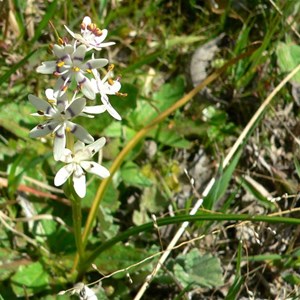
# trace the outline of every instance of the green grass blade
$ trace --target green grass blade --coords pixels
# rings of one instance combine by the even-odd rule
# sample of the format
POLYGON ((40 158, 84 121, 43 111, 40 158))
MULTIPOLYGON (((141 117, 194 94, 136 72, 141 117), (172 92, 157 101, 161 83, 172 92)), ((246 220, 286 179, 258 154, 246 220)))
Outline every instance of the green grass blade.
POLYGON ((294 163, 298 177, 299 179, 300 177, 300 164, 296 157, 294 157, 294 163))
MULTIPOLYGON (((300 219, 296 218, 267 216, 254 216, 242 214, 231 214, 209 213, 203 213, 205 214, 190 216, 192 215, 184 215, 172 217, 167 217, 156 221, 159 227, 168 225, 173 224, 178 224, 186 221, 190 222, 203 221, 248 221, 255 222, 278 223, 300 225, 300 219)), ((130 228, 124 232, 109 240, 103 243, 88 255, 85 261, 79 266, 81 272, 87 268, 103 251, 108 249, 119 242, 126 241, 130 237, 138 234, 143 232, 147 232, 154 229, 153 222, 150 222, 145 224, 138 226, 130 228)))
POLYGON ((209 193, 204 199, 203 204, 206 209, 212 209, 217 202, 225 193, 232 177, 232 175, 236 167, 242 152, 242 148, 240 148, 240 150, 236 152, 233 158, 230 162, 228 166, 215 182, 209 193))
POLYGON ((32 44, 36 42, 41 35, 43 30, 47 25, 49 21, 57 11, 57 0, 55 0, 51 3, 50 3, 45 14, 43 18, 36 29, 35 28, 35 33, 33 37, 30 42, 32 44))
POLYGON ((244 281, 244 277, 242 276, 241 275, 241 270, 242 252, 242 242, 240 239, 237 252, 236 270, 236 274, 235 279, 231 287, 229 288, 228 293, 225 299, 226 300, 232 300, 237 299, 240 289, 244 281))
POLYGON ((0 86, 9 79, 12 74, 13 74, 20 68, 24 65, 26 64, 29 59, 36 51, 37 50, 34 50, 31 52, 20 61, 9 69, 5 74, 0 77, 0 86))

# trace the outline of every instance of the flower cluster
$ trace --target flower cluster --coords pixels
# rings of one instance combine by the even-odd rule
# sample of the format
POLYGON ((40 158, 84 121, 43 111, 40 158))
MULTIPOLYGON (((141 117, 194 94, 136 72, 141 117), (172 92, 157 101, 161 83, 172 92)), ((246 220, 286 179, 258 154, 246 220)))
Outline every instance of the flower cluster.
POLYGON ((44 119, 30 131, 30 137, 36 138, 45 136, 49 134, 53 137, 53 148, 54 160, 66 163, 55 175, 54 183, 57 187, 63 184, 72 175, 74 190, 82 199, 86 193, 86 171, 102 178, 106 178, 110 175, 108 170, 96 162, 92 161, 92 157, 105 145, 106 141, 104 137, 95 141, 85 128, 74 122, 75 118, 80 116, 92 118, 97 114, 108 112, 114 119, 121 120, 121 116, 112 106, 109 100, 109 95, 122 95, 119 92, 121 87, 120 78, 112 80, 113 65, 108 66, 107 72, 102 78, 98 70, 108 65, 108 60, 104 58, 95 58, 95 53, 88 53, 93 50, 99 51, 104 48, 115 44, 111 42, 104 42, 108 33, 106 29, 101 30, 86 15, 81 25, 81 34, 74 33, 66 26, 64 26, 73 39, 70 43, 67 38, 60 40, 60 44, 56 44, 51 48, 56 59, 44 62, 37 68, 37 72, 43 74, 53 74, 57 79, 53 89, 45 89, 45 100, 33 95, 28 96, 30 103, 36 108, 37 113, 31 114, 44 119), (86 105, 91 101, 96 100, 98 95, 101 101, 100 105, 86 105), (70 137, 72 133, 77 140, 74 146, 70 137), (91 59, 85 59, 87 55, 91 59))

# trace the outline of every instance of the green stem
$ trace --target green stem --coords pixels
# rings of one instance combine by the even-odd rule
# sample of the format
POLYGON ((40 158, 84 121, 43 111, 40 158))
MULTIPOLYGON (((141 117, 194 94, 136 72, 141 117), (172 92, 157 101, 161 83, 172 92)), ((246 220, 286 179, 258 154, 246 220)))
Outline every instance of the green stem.
MULTIPOLYGON (((74 235, 77 252, 74 262, 72 271, 75 271, 76 267, 78 261, 76 260, 82 261, 84 256, 84 249, 82 241, 82 236, 81 227, 82 223, 81 200, 77 195, 75 191, 74 190, 72 180, 70 177, 67 182, 66 191, 65 191, 71 200, 72 208, 72 213, 73 225, 74 235)), ((67 131, 66 134, 66 147, 72 151, 73 151, 74 147, 74 137, 71 133, 67 131)))
POLYGON ((82 240, 81 226, 82 222, 81 205, 81 200, 78 196, 73 194, 72 201, 72 209, 73 227, 75 240, 76 246, 80 261, 82 261, 82 260, 84 256, 84 250, 82 240))

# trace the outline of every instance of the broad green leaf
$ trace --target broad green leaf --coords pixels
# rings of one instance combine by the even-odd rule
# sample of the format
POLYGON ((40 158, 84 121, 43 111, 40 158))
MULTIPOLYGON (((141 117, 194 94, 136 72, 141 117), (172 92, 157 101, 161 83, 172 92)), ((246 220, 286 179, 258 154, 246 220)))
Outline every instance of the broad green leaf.
POLYGON ((180 255, 176 258, 174 268, 174 274, 179 282, 184 286, 192 284, 192 285, 196 286, 209 287, 207 288, 217 287, 223 285, 222 269, 218 258, 214 257, 210 254, 201 255, 198 249, 192 249, 189 253, 184 255, 180 255))
MULTIPOLYGON (((2 282, 8 278, 15 272, 22 260, 22 254, 18 253, 18 252, 8 248, 4 248, 0 247, 0 259, 1 263, 0 274, 0 282, 2 282)), ((1 229, 0 234, 1 232, 1 237, 4 238, 4 234, 1 229)))
POLYGON ((135 131, 129 127, 124 125, 120 122, 114 122, 105 128, 104 132, 106 136, 114 138, 121 138, 122 136, 122 139, 129 140, 136 134, 136 131, 135 131))
MULTIPOLYGON (((142 260, 153 253, 152 251, 147 252, 146 249, 141 249, 134 247, 130 245, 126 245, 118 244, 105 251, 95 260, 95 265, 100 266, 100 270, 105 274, 121 269, 125 268, 134 264, 142 260)), ((122 278, 126 276, 126 271, 118 274, 113 277, 117 278, 122 278)), ((134 272, 136 270, 143 268, 144 264, 142 264, 134 268, 131 269, 130 272, 134 272)), ((149 259, 148 264, 150 260, 149 259)))
POLYGON ((24 297, 25 295, 29 296, 33 295, 38 292, 43 290, 47 287, 49 283, 49 279, 48 275, 40 262, 36 262, 25 266, 20 266, 17 272, 11 277, 12 287, 17 297, 24 297))
MULTIPOLYGON (((102 236, 102 240, 106 240, 116 236, 117 232, 118 234, 119 226, 115 224, 114 224, 113 220, 114 218, 111 211, 107 208, 103 208, 102 206, 99 207, 98 216, 99 223, 101 230, 100 235, 102 236)), ((97 240, 99 240, 99 238, 101 237, 97 236, 97 240)))
POLYGON ((148 222, 151 222, 151 219, 148 214, 146 210, 144 209, 140 209, 142 210, 134 210, 132 218, 133 223, 138 226, 144 224, 148 222))
MULTIPOLYGON (((120 205, 119 196, 119 192, 115 187, 113 183, 110 183, 108 187, 106 192, 101 203, 101 207, 102 206, 109 209, 110 211, 114 212, 118 209, 120 205)), ((81 203, 83 208, 90 208, 95 194, 100 183, 102 179, 99 179, 101 178, 92 175, 88 181, 87 193, 86 197, 83 198, 81 203)))
POLYGON ((161 143, 165 145, 173 147, 186 149, 190 147, 190 142, 184 138, 179 134, 173 130, 168 128, 167 126, 163 126, 163 128, 159 128, 156 130, 151 132, 150 135, 151 137, 156 139, 161 143))
POLYGON ((153 101, 139 100, 137 103, 137 108, 129 115, 128 119, 133 126, 133 128, 139 128, 144 126, 156 117, 160 113, 168 108, 183 96, 184 92, 184 85, 185 85, 183 77, 177 77, 173 82, 167 83, 162 86, 158 92, 154 93, 153 97, 153 101))
POLYGON ((126 184, 138 187, 148 187, 152 185, 152 181, 147 177, 141 173, 140 167, 136 164, 132 162, 129 161, 124 164, 121 168, 121 169, 120 173, 123 180, 126 184))
MULTIPOLYGON (((31 123, 38 119, 31 116, 30 117, 30 113, 34 112, 34 108, 29 104, 31 103, 27 102, 18 103, 14 102, 6 103, 5 106, 0 109, 0 126, 4 128, 16 136, 22 138, 29 140, 29 129, 24 127, 24 123, 30 124, 31 123)), ((31 126, 34 127, 35 125, 31 126)))
MULTIPOLYGON (((282 72, 285 73, 289 72, 295 68, 300 62, 300 46, 294 44, 279 42, 276 51, 278 64, 282 72)), ((300 72, 299 72, 293 77, 292 81, 299 83, 300 83, 300 72)))

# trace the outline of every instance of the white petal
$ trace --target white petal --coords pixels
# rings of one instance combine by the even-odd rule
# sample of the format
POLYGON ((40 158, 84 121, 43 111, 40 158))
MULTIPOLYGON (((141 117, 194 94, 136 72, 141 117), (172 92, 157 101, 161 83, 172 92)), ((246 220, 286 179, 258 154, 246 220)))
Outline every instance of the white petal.
POLYGON ((42 124, 40 124, 35 127, 30 131, 29 135, 31 138, 35 138, 44 136, 54 131, 59 124, 57 121, 53 121, 51 122, 46 122, 42 124))
POLYGON ((83 168, 88 172, 92 174, 96 175, 102 178, 106 178, 110 176, 110 172, 104 167, 97 163, 92 161, 82 161, 80 164, 82 168, 83 168))
POLYGON ((80 166, 76 165, 76 170, 73 175, 73 183, 74 189, 77 194, 80 198, 84 198, 86 194, 86 178, 84 173, 80 166))
POLYGON ((52 108, 50 104, 47 102, 31 94, 28 97, 29 100, 32 105, 34 105, 37 110, 45 112, 50 110, 52 108))
POLYGON ((92 23, 91 18, 89 16, 85 16, 82 23, 84 23, 86 26, 92 23))
POLYGON ((67 125, 70 129, 72 134, 74 134, 78 139, 87 144, 89 144, 93 142, 94 140, 94 138, 88 133, 86 129, 85 129, 81 126, 72 122, 67 122, 67 125))
POLYGON ((56 131, 54 141, 54 146, 53 151, 55 161, 60 160, 61 156, 63 155, 66 144, 65 126, 61 125, 59 129, 56 131))
POLYGON ((47 99, 52 100, 56 100, 57 97, 54 95, 54 90, 49 88, 50 89, 46 89, 45 92, 45 94, 47 98, 47 99))
POLYGON ((117 112, 110 104, 106 106, 106 108, 108 112, 111 116, 117 120, 120 120, 118 121, 122 120, 122 119, 118 112, 117 112))
POLYGON ((38 127, 41 125, 38 125, 30 131, 29 136, 29 137, 34 138, 45 136, 51 132, 52 132, 47 126, 43 127, 38 127))
POLYGON ((80 63, 82 62, 84 58, 86 53, 86 49, 87 49, 85 45, 81 45, 78 47, 77 48, 73 54, 73 60, 74 62, 78 61, 80 63))
POLYGON ((118 120, 121 120, 122 119, 118 112, 114 109, 109 101, 109 99, 107 95, 103 94, 101 94, 101 100, 102 102, 105 106, 109 114, 113 117, 118 120))
POLYGON ((87 69, 97 69, 103 67, 108 64, 108 60, 106 59, 91 59, 86 62, 85 67, 87 69))
POLYGON ((82 141, 77 141, 74 146, 74 151, 75 153, 84 149, 85 145, 82 141))
POLYGON ((68 164, 60 169, 57 173, 54 179, 54 184, 55 186, 59 186, 65 183, 66 181, 70 176, 73 172, 74 170, 75 164, 68 164))
MULTIPOLYGON (((70 55, 74 53, 76 45, 77 44, 71 45, 73 44, 67 44, 65 47, 65 49, 66 53, 70 55)), ((70 57, 68 57, 67 60, 69 63, 69 59, 71 63, 70 57)), ((66 61, 65 59, 64 61, 66 61)))
POLYGON ((84 113, 93 114, 98 114, 102 113, 106 111, 106 109, 105 105, 99 105, 95 106, 86 106, 83 110, 84 113))
POLYGON ((98 46, 100 47, 93 47, 97 50, 101 50, 103 48, 111 46, 117 44, 114 42, 105 42, 107 43, 102 43, 98 46))
POLYGON ((79 99, 75 99, 67 108, 65 112, 65 116, 69 119, 73 118, 80 114, 83 110, 86 104, 86 100, 83 98, 77 98, 79 99))
POLYGON ((37 67, 36 71, 39 73, 44 74, 50 74, 54 73, 54 72, 56 69, 56 61, 45 61, 47 62, 42 62, 42 65, 38 67, 37 67))
POLYGON ((95 39, 94 39, 97 46, 101 46, 99 45, 104 41, 108 34, 108 30, 107 29, 103 29, 101 30, 102 34, 99 36, 95 36, 95 39))
POLYGON ((66 148, 63 150, 63 154, 61 156, 59 160, 66 163, 70 163, 73 162, 73 154, 71 150, 66 148))
POLYGON ((92 84, 91 83, 90 79, 89 79, 82 74, 83 73, 78 72, 75 77, 78 84, 81 89, 82 93, 88 98, 92 100, 95 99, 95 92, 92 84))
POLYGON ((100 138, 93 143, 87 146, 86 147, 86 148, 89 152, 91 154, 91 158, 95 153, 99 152, 100 149, 105 145, 106 141, 107 140, 103 137, 100 138))
POLYGON ((116 94, 121 88, 121 83, 117 80, 115 81, 114 81, 113 85, 111 85, 109 89, 112 94, 116 94))
POLYGON ((75 35, 77 35, 72 31, 65 25, 64 26, 65 28, 72 37, 76 39, 75 35))

